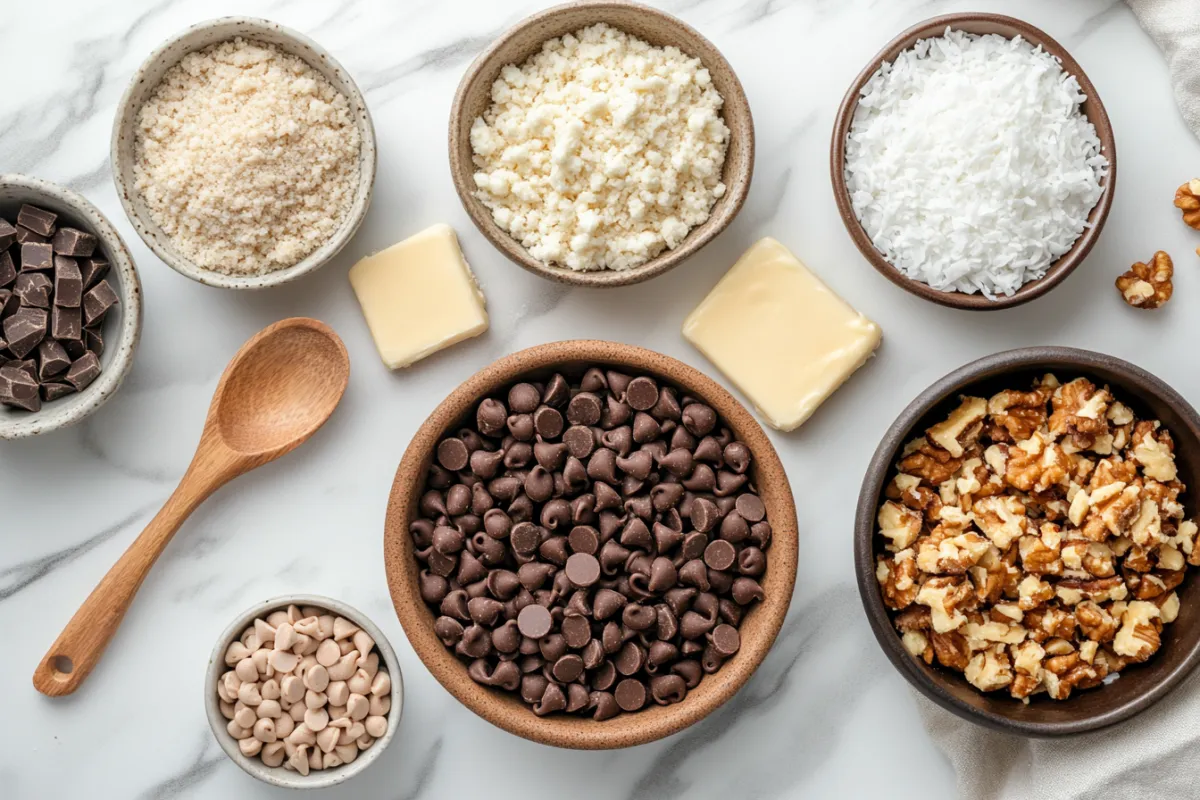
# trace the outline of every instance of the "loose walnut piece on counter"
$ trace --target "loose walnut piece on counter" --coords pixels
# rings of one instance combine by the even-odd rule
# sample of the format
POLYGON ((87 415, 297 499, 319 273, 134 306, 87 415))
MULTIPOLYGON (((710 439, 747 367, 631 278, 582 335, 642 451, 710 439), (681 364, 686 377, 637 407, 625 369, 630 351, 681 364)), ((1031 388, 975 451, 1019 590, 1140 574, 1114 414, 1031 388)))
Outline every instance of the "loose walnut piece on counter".
POLYGON ((1134 264, 1131 269, 1117 278, 1115 284, 1129 306, 1144 309, 1158 309, 1171 298, 1173 291, 1173 264, 1169 255, 1163 251, 1156 251, 1149 264, 1140 262, 1134 264))
POLYGON ((1057 701, 1102 684, 1107 677, 1152 657, 1161 645, 1163 627, 1176 619, 1180 604, 1177 590, 1189 565, 1200 565, 1197 523, 1186 520, 1173 439, 1159 421, 1139 418, 1107 388, 1081 377, 1063 384, 1046 374, 1028 392, 1008 387, 990 398, 964 397, 944 421, 932 426, 903 449, 878 514, 876 576, 904 646, 913 657, 960 673, 981 692, 1004 691, 1024 702, 1041 693, 1057 701))
POLYGON ((1178 188, 1173 204, 1182 211, 1183 221, 1192 228, 1200 229, 1200 179, 1192 179, 1178 188))

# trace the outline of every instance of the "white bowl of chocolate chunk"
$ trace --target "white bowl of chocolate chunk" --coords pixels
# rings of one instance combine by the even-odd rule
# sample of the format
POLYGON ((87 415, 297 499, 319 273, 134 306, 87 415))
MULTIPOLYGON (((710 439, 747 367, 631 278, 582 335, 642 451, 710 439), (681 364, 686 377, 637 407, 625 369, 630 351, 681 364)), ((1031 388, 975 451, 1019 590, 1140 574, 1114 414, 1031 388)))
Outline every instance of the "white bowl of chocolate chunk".
POLYGON ((123 240, 104 215, 80 194, 37 178, 13 174, 0 174, 0 439, 23 438, 63 428, 80 421, 97 409, 118 389, 129 370, 141 331, 141 289, 137 271, 123 240))

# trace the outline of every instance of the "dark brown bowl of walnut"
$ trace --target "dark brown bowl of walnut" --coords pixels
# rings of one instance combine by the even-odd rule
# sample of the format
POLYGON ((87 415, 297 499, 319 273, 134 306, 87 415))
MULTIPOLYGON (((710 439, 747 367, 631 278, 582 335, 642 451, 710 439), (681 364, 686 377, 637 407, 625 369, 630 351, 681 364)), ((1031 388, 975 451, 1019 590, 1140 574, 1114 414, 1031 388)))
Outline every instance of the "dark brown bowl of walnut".
POLYGON ((472 711, 512 733, 546 744, 585 749, 628 747, 667 736, 703 718, 735 694, 766 655, 786 615, 796 575, 797 537, 795 508, 782 464, 758 423, 728 392, 694 369, 661 354, 614 342, 572 341, 541 345, 507 356, 473 376, 440 405, 413 438, 397 472, 386 521, 385 560, 393 602, 409 640, 435 678, 472 711))
POLYGON ((856 518, 855 557, 860 594, 878 642, 906 679, 938 705, 970 721, 1010 733, 1047 737, 1093 730, 1125 720, 1162 698, 1192 670, 1200 656, 1200 614, 1190 600, 1191 567, 1200 563, 1195 519, 1200 481, 1200 416, 1176 391, 1142 369, 1110 356, 1069 348, 1037 347, 998 353, 957 369, 921 394, 896 420, 873 458, 860 495, 856 518))

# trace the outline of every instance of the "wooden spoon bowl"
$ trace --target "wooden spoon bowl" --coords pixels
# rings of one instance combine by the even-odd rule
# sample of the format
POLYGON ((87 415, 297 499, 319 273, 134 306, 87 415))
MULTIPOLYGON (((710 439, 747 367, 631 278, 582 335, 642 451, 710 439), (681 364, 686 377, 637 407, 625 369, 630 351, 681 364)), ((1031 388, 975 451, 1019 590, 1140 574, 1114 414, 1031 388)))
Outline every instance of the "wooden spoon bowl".
POLYGON ((797 519, 792 494, 782 463, 758 422, 733 396, 699 371, 667 356, 633 346, 611 342, 583 340, 544 344, 504 357, 471 377, 442 402, 416 433, 401 462, 392 489, 385 525, 384 554, 389 586, 396 611, 411 644, 438 681, 461 702, 484 719, 516 735, 548 745, 582 749, 609 749, 638 745, 665 737, 701 720, 733 696, 744 685, 770 649, 783 623, 793 593, 798 553, 797 519), (434 616, 421 597, 410 523, 417 517, 419 501, 437 444, 448 433, 473 420, 478 401, 519 380, 544 380, 556 371, 576 380, 588 366, 611 366, 633 374, 648 374, 712 405, 737 438, 750 448, 753 458, 751 475, 765 505, 773 531, 766 572, 761 581, 766 599, 748 612, 740 625, 741 647, 716 673, 709 675, 678 704, 652 707, 602 722, 564 714, 538 717, 516 695, 480 685, 469 677, 466 665, 445 647, 434 632, 434 616))

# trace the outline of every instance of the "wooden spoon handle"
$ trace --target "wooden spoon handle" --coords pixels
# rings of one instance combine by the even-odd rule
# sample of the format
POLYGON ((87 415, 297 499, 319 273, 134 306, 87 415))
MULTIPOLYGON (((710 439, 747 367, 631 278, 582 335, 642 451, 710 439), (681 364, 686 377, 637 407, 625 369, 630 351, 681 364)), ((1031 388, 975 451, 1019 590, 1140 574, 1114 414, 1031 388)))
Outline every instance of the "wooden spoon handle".
POLYGON ((150 569, 174 534, 195 508, 228 478, 223 471, 196 470, 196 462, 163 507, 100 582, 65 627, 34 672, 33 683, 38 691, 48 696, 68 695, 78 689, 96 665, 116 631, 150 569))

